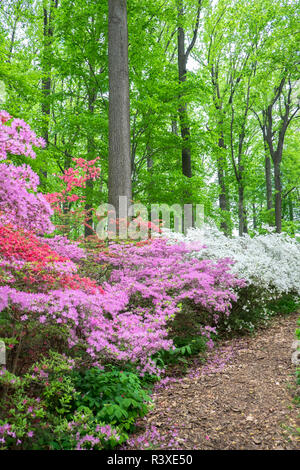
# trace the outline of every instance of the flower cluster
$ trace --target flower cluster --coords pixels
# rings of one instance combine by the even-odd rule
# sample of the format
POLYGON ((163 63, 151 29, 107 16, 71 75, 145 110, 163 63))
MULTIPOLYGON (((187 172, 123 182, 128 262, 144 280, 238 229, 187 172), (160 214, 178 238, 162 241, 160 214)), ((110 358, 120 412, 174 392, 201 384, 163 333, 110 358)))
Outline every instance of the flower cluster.
POLYGON ((201 251, 202 247, 200 243, 168 245, 164 239, 157 239, 149 243, 144 243, 138 246, 122 244, 110 245, 108 253, 102 252, 98 258, 103 262, 108 262, 118 268, 113 271, 110 281, 119 284, 127 284, 126 291, 132 295, 138 292, 144 297, 153 299, 154 306, 158 307, 163 303, 176 304, 185 299, 192 300, 195 304, 199 304, 207 310, 221 312, 229 315, 231 301, 237 299, 233 291, 235 287, 244 286, 244 281, 229 272, 232 262, 228 259, 221 259, 214 262, 208 259, 200 261, 194 258, 188 258, 187 255, 197 249, 201 251))
POLYGON ((46 239, 40 236, 40 240, 48 245, 54 251, 61 256, 69 259, 76 263, 81 260, 86 258, 86 254, 85 250, 79 247, 77 242, 72 242, 66 237, 60 235, 54 236, 56 237, 46 239))
POLYGON ((99 158, 94 159, 88 161, 82 158, 75 158, 71 159, 75 162, 75 169, 71 167, 63 173, 65 174, 59 176, 60 179, 66 183, 66 189, 65 191, 69 192, 75 187, 85 187, 85 182, 89 179, 95 179, 99 177, 100 173, 100 169, 94 166, 99 159, 99 158), (82 170, 80 173, 80 169, 82 170))
POLYGON ((181 450, 184 440, 179 438, 178 431, 174 425, 170 425, 170 428, 166 431, 164 433, 154 425, 151 425, 150 428, 145 430, 142 434, 129 438, 126 443, 122 448, 122 450, 148 450, 156 449, 163 450, 161 449, 174 450, 181 450))
POLYGON ((39 181, 37 174, 33 172, 30 166, 24 164, 18 167, 10 164, 1 163, 0 166, 0 222, 2 225, 10 223, 16 226, 38 233, 49 233, 53 231, 54 227, 50 220, 50 218, 53 213, 51 207, 42 194, 37 192, 37 188, 39 181))
POLYGON ((23 155, 33 158, 37 157, 32 146, 43 147, 45 146, 45 142, 42 138, 38 138, 27 123, 20 119, 13 119, 9 125, 5 124, 13 118, 9 113, 3 110, 0 110, 0 160, 7 159, 8 154, 23 155))

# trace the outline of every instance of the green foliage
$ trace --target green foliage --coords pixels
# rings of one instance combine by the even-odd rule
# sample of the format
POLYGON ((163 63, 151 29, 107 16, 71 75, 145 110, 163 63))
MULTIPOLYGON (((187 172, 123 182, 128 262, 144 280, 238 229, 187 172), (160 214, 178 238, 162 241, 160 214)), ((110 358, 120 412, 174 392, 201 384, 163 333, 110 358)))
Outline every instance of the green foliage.
POLYGON ((286 233, 291 237, 295 237, 295 235, 299 229, 299 222, 297 221, 292 221, 282 220, 282 231, 286 233))
POLYGON ((118 425, 122 428, 128 430, 132 430, 134 423, 138 417, 143 417, 147 412, 149 408, 150 397, 142 387, 139 377, 135 374, 131 372, 121 371, 114 369, 109 372, 105 372, 97 367, 93 367, 80 373, 75 371, 73 378, 76 390, 80 392, 80 396, 76 398, 75 403, 78 410, 89 408, 97 418, 102 421, 114 425, 118 425))
POLYGON ((288 314, 296 312, 300 307, 300 299, 298 296, 288 295, 284 295, 279 299, 270 303, 268 307, 269 309, 275 313, 278 313, 284 315, 288 315, 288 314))
POLYGON ((173 339, 175 348, 168 351, 162 350, 155 354, 153 358, 156 364, 163 369, 171 365, 179 364, 184 371, 188 365, 188 358, 196 355, 200 353, 205 353, 206 349, 207 338, 201 335, 196 336, 178 337, 173 339))
MULTIPOLYGON (((300 305, 300 298, 294 295, 284 295, 274 301, 270 299, 264 307, 258 304, 256 300, 259 296, 256 288, 248 288, 243 290, 240 294, 248 304, 250 306, 242 310, 239 307, 239 303, 233 306, 232 311, 229 318, 224 318, 221 324, 220 333, 241 334, 253 333, 255 329, 261 326, 267 325, 275 315, 286 315, 296 312, 300 305)), ((267 293, 265 293, 265 298, 267 301, 267 293)))
POLYGON ((44 427, 47 415, 44 404, 40 399, 36 399, 28 389, 26 381, 10 372, 6 370, 0 376, 0 427, 6 425, 7 421, 11 428, 11 435, 7 435, 4 443, 0 445, 0 449, 13 449, 18 448, 18 442, 21 444, 23 449, 28 449, 32 448, 32 441, 31 436, 36 435, 37 432, 44 427))
POLYGON ((123 443, 128 437, 128 432, 132 432, 137 418, 142 417, 148 412, 151 400, 149 394, 143 389, 141 381, 137 375, 131 372, 120 371, 114 368, 108 373, 96 367, 82 371, 74 369, 74 360, 50 350, 50 356, 34 364, 22 378, 6 371, 0 373, 0 393, 2 398, 0 408, 0 412, 4 420, 0 421, 0 425, 6 423, 5 416, 11 428, 12 437, 6 435, 5 448, 15 448, 19 440, 23 449, 37 449, 70 450, 78 448, 99 450, 104 449, 111 449, 123 443))
POLYGON ((297 325, 298 323, 298 328, 296 330, 296 336, 299 341, 300 339, 300 316, 298 319, 297 325))

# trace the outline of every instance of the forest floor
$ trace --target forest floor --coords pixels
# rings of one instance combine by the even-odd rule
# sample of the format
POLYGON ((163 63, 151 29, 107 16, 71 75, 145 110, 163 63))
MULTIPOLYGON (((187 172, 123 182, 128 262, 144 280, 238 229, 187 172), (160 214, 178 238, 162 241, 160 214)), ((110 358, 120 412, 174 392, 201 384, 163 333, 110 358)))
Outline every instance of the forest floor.
MULTIPOLYGON (((142 420, 142 429, 150 434, 158 434, 162 442, 169 441, 169 445, 162 445, 160 449, 164 448, 185 450, 225 450, 229 449, 242 450, 292 450, 300 448, 299 431, 299 409, 294 400, 299 394, 295 378, 295 366, 291 363, 292 343, 295 339, 295 332, 299 312, 286 316, 276 316, 269 327, 257 330, 254 335, 220 342, 217 348, 208 354, 207 360, 204 364, 195 358, 192 365, 184 376, 171 378, 168 384, 157 387, 152 396, 156 407, 142 420)), ((139 449, 138 445, 132 445, 131 449, 139 449)))

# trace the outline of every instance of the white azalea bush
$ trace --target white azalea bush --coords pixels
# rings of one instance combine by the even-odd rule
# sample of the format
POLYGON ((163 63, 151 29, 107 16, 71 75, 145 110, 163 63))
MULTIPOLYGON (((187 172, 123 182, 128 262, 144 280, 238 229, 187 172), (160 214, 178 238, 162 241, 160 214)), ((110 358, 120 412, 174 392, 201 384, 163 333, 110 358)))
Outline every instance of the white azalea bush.
POLYGON ((224 319, 224 325, 226 329, 253 330, 257 320, 266 320, 274 313, 273 308, 277 303, 277 309, 292 310, 299 305, 300 293, 300 243, 285 234, 269 233, 252 237, 245 235, 241 237, 228 238, 215 227, 207 224, 200 228, 190 228, 185 235, 167 230, 163 230, 163 236, 167 237, 170 243, 184 242, 189 243, 200 242, 203 248, 191 252, 190 256, 200 259, 214 259, 229 258, 234 261, 231 270, 246 281, 247 286, 238 290, 238 300, 233 306, 230 316, 224 319))

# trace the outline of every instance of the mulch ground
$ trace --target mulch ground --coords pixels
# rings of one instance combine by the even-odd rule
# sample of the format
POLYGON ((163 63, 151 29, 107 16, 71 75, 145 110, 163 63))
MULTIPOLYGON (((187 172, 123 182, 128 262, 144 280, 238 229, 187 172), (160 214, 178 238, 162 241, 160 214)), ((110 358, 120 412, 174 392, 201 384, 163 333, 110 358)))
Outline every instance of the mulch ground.
POLYGON ((299 416, 299 409, 296 405, 294 399, 299 392, 296 386, 295 375, 295 367, 291 362, 291 345, 294 340, 299 312, 291 315, 277 317, 268 328, 256 331, 256 335, 222 342, 217 349, 209 354, 207 362, 203 364, 196 360, 185 376, 171 379, 169 384, 157 389, 153 395, 155 409, 144 418, 143 425, 144 429, 156 429, 161 436, 170 436, 162 442, 172 439, 173 449, 202 450, 294 450, 300 448, 299 433, 295 430, 300 427, 299 416))

